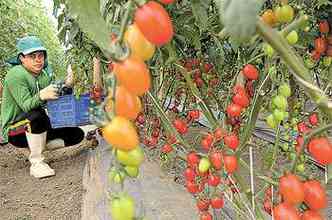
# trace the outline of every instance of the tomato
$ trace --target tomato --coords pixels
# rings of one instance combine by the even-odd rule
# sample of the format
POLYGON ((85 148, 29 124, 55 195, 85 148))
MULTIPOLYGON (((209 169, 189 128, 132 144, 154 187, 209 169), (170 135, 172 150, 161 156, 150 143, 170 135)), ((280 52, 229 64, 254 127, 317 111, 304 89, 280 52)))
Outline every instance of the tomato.
POLYGON ((270 199, 265 199, 263 203, 263 207, 266 212, 270 215, 271 215, 272 211, 272 203, 270 199))
POLYGON ((272 187, 271 186, 266 189, 264 194, 265 198, 267 198, 271 199, 272 198, 273 190, 272 192, 272 187))
POLYGON ((279 95, 275 96, 272 100, 272 104, 276 106, 279 109, 283 111, 285 111, 287 108, 287 104, 288 106, 287 100, 284 96, 279 95))
POLYGON ((231 117, 239 117, 241 115, 242 107, 240 105, 233 103, 232 103, 228 105, 226 111, 228 116, 231 117))
POLYGON ((117 151, 116 156, 117 160, 122 164, 128 166, 139 166, 144 160, 144 154, 143 150, 139 147, 138 147, 133 150, 129 151, 125 151, 119 150, 117 151))
POLYGON ((284 5, 280 7, 277 7, 275 10, 275 14, 278 22, 279 21, 281 23, 287 23, 291 22, 294 18, 294 9, 289 5, 284 5))
POLYGON ((121 116, 125 118, 132 119, 132 120, 136 119, 139 113, 142 109, 142 107, 140 99, 136 96, 130 93, 126 88, 122 86, 118 86, 116 89, 115 106, 115 111, 117 116, 121 116))
POLYGON ((161 3, 166 4, 171 4, 175 2, 177 0, 159 0, 161 3))
POLYGON ((208 178, 208 185, 211 186, 216 187, 221 183, 221 179, 220 176, 216 175, 210 174, 208 178))
POLYGON ((307 132, 309 128, 307 126, 305 122, 299 122, 297 125, 297 130, 301 133, 306 133, 307 132))
POLYGON ((205 151, 209 151, 211 147, 212 143, 213 142, 209 140, 211 139, 203 138, 205 139, 202 139, 201 143, 202 149, 207 150, 205 151))
POLYGON ((332 57, 332 46, 330 45, 329 44, 326 51, 326 55, 329 57, 332 57))
POLYGON ((310 210, 308 210, 304 212, 302 216, 302 220, 324 220, 324 219, 320 213, 316 211, 310 210))
POLYGON ((118 116, 117 116, 112 119, 112 121, 102 128, 102 132, 103 136, 107 143, 111 145, 113 147, 121 150, 125 150, 127 151, 135 149, 139 144, 138 134, 137 133, 135 128, 132 123, 128 119, 118 116))
POLYGON ((285 112, 278 109, 274 109, 273 112, 273 117, 278 123, 284 120, 285 114, 284 114, 285 112))
POLYGON ((163 145, 163 147, 161 148, 161 152, 164 153, 169 153, 173 151, 173 147, 169 144, 167 144, 163 145))
POLYGON ((300 153, 302 149, 302 145, 304 144, 304 140, 303 136, 299 135, 300 136, 297 136, 296 140, 296 144, 295 149, 297 153, 300 153))
POLYGON ((184 172, 184 176, 186 180, 187 181, 194 182, 197 175, 194 169, 193 169, 189 167, 187 168, 186 168, 184 172))
POLYGON ((190 166, 188 167, 194 168, 199 164, 200 158, 196 152, 191 152, 187 154, 187 164, 190 166))
POLYGON ((267 24, 272 27, 275 26, 276 22, 277 24, 277 19, 275 13, 272 11, 274 10, 268 9, 261 15, 261 19, 267 24))
POLYGON ((323 20, 319 22, 319 28, 320 32, 324 34, 328 34, 330 30, 330 28, 329 24, 327 20, 323 20))
POLYGON ((191 110, 191 112, 190 110, 188 114, 191 119, 195 120, 199 119, 200 115, 200 111, 198 110, 191 110))
POLYGON ((244 94, 239 93, 235 94, 232 98, 233 103, 236 104, 237 104, 244 108, 248 106, 250 101, 249 100, 248 96, 246 95, 248 94, 244 94))
POLYGON ((214 137, 216 141, 218 141, 224 138, 225 134, 225 131, 224 130, 220 128, 216 128, 216 130, 214 132, 214 137))
POLYGON ((327 46, 327 42, 326 39, 322 37, 319 37, 315 39, 314 44, 315 51, 319 52, 321 54, 326 52, 328 44, 327 46))
POLYGON ((240 95, 244 94, 247 94, 246 89, 240 84, 236 84, 233 88, 233 93, 236 94, 242 94, 240 95))
POLYGON ((115 63, 114 64, 114 72, 120 85, 124 86, 127 90, 133 94, 138 96, 142 95, 149 90, 149 89, 151 85, 151 80, 149 71, 146 65, 143 61, 138 58, 134 57, 130 57, 125 60, 121 62, 115 63))
POLYGON ((127 27, 127 29, 124 36, 124 40, 128 45, 130 49, 131 56, 139 57, 140 58, 145 61, 151 59, 155 52, 155 46, 147 40, 146 39, 135 23, 131 25, 127 27))
POLYGON ((176 129, 180 134, 184 134, 187 133, 188 129, 186 122, 180 119, 175 119, 173 123, 173 124, 176 129))
POLYGON ((313 210, 317 210, 326 208, 328 203, 326 191, 325 190, 317 180, 309 180, 304 183, 304 188, 305 196, 304 201, 307 206, 311 209, 313 210))
POLYGON ((137 25, 147 40, 156 45, 161 46, 169 42, 172 38, 174 34, 173 27, 171 20, 167 12, 162 5, 154 1, 150 1, 137 9, 134 16, 134 20, 137 25))
POLYGON ((274 220, 301 220, 299 212, 291 205, 283 202, 284 203, 281 203, 275 207, 273 209, 273 214, 274 220))
POLYGON ((112 167, 110 171, 108 173, 108 179, 110 183, 114 183, 112 182, 119 184, 122 182, 123 182, 124 178, 125 178, 125 174, 124 173, 117 170, 116 169, 115 167, 112 167))
POLYGON ((255 66, 251 64, 246 64, 248 65, 245 65, 242 71, 243 75, 248 79, 253 80, 257 80, 259 75, 259 71, 258 70, 255 66))
MULTIPOLYGON (((313 61, 318 61, 320 58, 322 54, 318 51, 316 50, 312 50, 311 53, 311 57, 313 61)), ((315 65, 313 64, 311 68, 315 65)), ((309 61, 308 59, 307 62, 309 61)), ((308 63, 307 64, 308 66, 308 63)))
POLYGON ((318 115, 315 111, 314 113, 311 113, 309 117, 309 121, 312 126, 314 126, 318 125, 319 121, 318 115))
POLYGON ((223 197, 219 196, 215 196, 217 197, 212 198, 210 202, 211 203, 211 207, 215 209, 220 209, 224 207, 224 201, 223 197))
POLYGON ((206 211, 208 210, 210 205, 210 201, 209 200, 205 198, 206 199, 201 199, 197 200, 197 201, 196 205, 199 211, 206 211))
POLYGON ((326 54, 328 55, 324 57, 323 60, 323 64, 325 67, 329 67, 332 63, 332 48, 329 44, 326 54))
POLYGON ((120 196, 116 198, 111 200, 111 206, 110 210, 112 219, 115 220, 123 220, 134 219, 135 213, 135 203, 133 198, 126 194, 121 194, 120 196))
POLYGON ((204 70, 206 73, 210 72, 211 69, 213 69, 213 65, 210 63, 204 63, 203 68, 204 66, 204 70))
POLYGON ((279 190, 284 202, 294 205, 298 204, 304 201, 304 191, 303 184, 297 176, 293 174, 286 174, 279 179, 279 190))
POLYGON ((208 212, 203 212, 200 216, 200 220, 213 220, 213 219, 212 215, 208 212))
POLYGON ((320 137, 316 138, 312 138, 309 143, 308 146, 308 150, 312 157, 320 163, 324 165, 328 165, 332 163, 332 148, 331 144, 327 138, 325 137, 320 137))
POLYGON ((223 157, 223 161, 225 166, 225 170, 230 174, 236 171, 238 167, 238 165, 237 158, 235 156, 231 155, 226 155, 223 157))
POLYGON ((271 114, 267 116, 266 121, 266 122, 268 125, 269 126, 274 129, 279 125, 277 124, 279 124, 277 120, 275 119, 273 114, 271 114))
POLYGON ((220 170, 222 168, 223 162, 223 157, 222 152, 218 151, 211 153, 209 157, 210 160, 212 165, 216 170, 220 170))
POLYGON ((332 45, 332 33, 328 35, 327 38, 327 43, 330 45, 332 45))
POLYGON ((275 52, 273 48, 270 44, 264 43, 263 46, 263 50, 266 55, 271 58, 274 54, 275 52))
POLYGON ((291 45, 295 45, 297 43, 299 38, 298 33, 294 30, 292 31, 288 34, 286 38, 289 44, 291 45))
POLYGON ((289 85, 287 84, 289 83, 283 83, 279 86, 278 90, 278 94, 282 95, 282 96, 286 97, 286 98, 291 96, 291 89, 289 85))
POLYGON ((138 177, 139 173, 139 168, 135 166, 125 166, 124 168, 128 176, 134 178, 138 177))
POLYGON ((235 134, 231 134, 229 135, 228 135, 224 137, 224 141, 225 145, 229 147, 230 149, 235 150, 236 150, 240 143, 240 142, 237 135, 235 134))
POLYGON ((205 158, 201 158, 200 162, 199 163, 198 169, 200 173, 204 173, 208 171, 211 165, 210 161, 208 160, 210 159, 205 158))
POLYGON ((187 181, 186 186, 188 192, 194 194, 198 193, 199 190, 198 185, 193 182, 187 181))

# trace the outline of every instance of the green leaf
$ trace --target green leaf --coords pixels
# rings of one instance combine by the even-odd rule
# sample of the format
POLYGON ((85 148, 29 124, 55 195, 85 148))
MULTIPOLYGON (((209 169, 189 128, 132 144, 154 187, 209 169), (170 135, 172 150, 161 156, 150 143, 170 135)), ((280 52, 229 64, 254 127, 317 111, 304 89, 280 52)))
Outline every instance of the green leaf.
POLYGON ((101 48, 105 55, 108 59, 111 55, 111 52, 109 47, 110 41, 109 35, 110 31, 107 28, 106 22, 103 19, 100 13, 100 8, 98 0, 67 0, 67 4, 71 13, 75 19, 78 23, 80 27, 89 37, 92 40, 101 48))
POLYGON ((208 15, 207 10, 206 3, 204 3, 204 1, 197 0, 193 0, 191 4, 192 8, 192 11, 195 18, 197 24, 200 28, 203 31, 207 29, 208 23, 208 15))
POLYGON ((218 5, 222 7, 219 11, 221 17, 221 21, 223 22, 225 29, 231 38, 233 45, 237 46, 242 43, 246 42, 255 34, 256 28, 256 22, 258 17, 258 13, 262 2, 254 0, 224 0, 226 1, 219 0, 219 4, 218 5))

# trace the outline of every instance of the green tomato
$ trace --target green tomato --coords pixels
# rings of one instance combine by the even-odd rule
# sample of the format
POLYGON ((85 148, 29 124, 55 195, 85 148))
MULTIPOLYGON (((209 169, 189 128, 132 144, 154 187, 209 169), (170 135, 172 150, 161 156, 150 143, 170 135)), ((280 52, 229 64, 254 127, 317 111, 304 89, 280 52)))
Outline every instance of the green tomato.
POLYGON ((284 120, 284 116, 285 114, 283 113, 285 112, 278 109, 275 109, 273 112, 273 118, 278 122, 280 122, 284 120))
POLYGON ((289 148, 288 143, 285 143, 281 145, 282 150, 286 152, 287 152, 289 148))
POLYGON ((111 207, 110 209, 112 220, 130 220, 134 219, 135 211, 135 203, 133 198, 126 194, 121 194, 119 197, 111 200, 111 207))
POLYGON ((289 44, 291 45, 295 45, 297 43, 299 38, 298 33, 294 30, 292 31, 288 34, 286 38, 289 44))
POLYGON ((331 65, 332 61, 332 57, 326 56, 323 58, 323 65, 327 67, 329 67, 331 65))
POLYGON ((296 167, 296 170, 301 173, 304 173, 305 169, 305 166, 302 162, 300 165, 299 163, 296 167))
POLYGON ((144 160, 144 155, 143 150, 139 147, 136 148, 130 151, 126 151, 118 150, 116 156, 119 162, 127 166, 139 166, 144 160))
POLYGON ((289 85, 287 84, 289 83, 283 83, 279 86, 278 90, 278 94, 279 94, 287 98, 288 97, 290 97, 291 93, 291 89, 289 85))
POLYGON ((202 158, 199 163, 199 171, 200 173, 204 173, 208 171, 211 165, 210 161, 208 161, 210 160, 206 158, 202 158))
POLYGON ((287 100, 284 96, 278 95, 276 96, 272 99, 272 103, 279 109, 283 111, 285 111, 287 108, 287 100))
POLYGON ((136 178, 139 174, 139 168, 135 166, 125 166, 124 168, 128 175, 129 176, 133 178, 136 178))
POLYGON ((310 58, 306 58, 304 61, 306 67, 310 69, 312 69, 315 65, 315 61, 314 60, 310 58))
POLYGON ((115 167, 111 167, 113 168, 109 171, 108 176, 108 178, 109 182, 113 183, 113 182, 118 184, 122 183, 125 177, 125 174, 124 173, 117 170, 116 169, 115 167))
POLYGON ((271 47, 272 46, 266 43, 264 43, 263 46, 263 50, 266 55, 271 58, 274 54, 274 49, 271 47))
POLYGON ((292 152, 290 153, 289 154, 289 159, 293 161, 293 159, 294 161, 296 157, 296 153, 292 152))
POLYGON ((274 129, 277 127, 278 123, 274 117, 272 113, 271 115, 267 116, 266 121, 268 125, 269 126, 274 129))
POLYGON ((275 9, 275 13, 277 20, 281 23, 287 23, 291 22, 294 18, 294 10, 291 6, 286 4, 287 5, 280 6, 282 7, 278 7, 275 9))

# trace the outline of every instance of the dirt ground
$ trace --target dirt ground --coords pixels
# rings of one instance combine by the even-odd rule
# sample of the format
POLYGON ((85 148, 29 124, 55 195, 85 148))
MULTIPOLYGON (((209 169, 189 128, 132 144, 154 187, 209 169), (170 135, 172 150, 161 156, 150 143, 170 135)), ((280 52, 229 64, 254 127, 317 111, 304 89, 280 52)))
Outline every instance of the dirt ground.
POLYGON ((39 180, 34 178, 29 175, 29 162, 19 155, 15 147, 8 145, 4 146, 0 146, 0 220, 75 220, 81 218, 81 207, 83 191, 82 182, 82 175, 87 153, 83 153, 73 158, 57 162, 50 163, 50 166, 56 170, 56 176, 39 180))

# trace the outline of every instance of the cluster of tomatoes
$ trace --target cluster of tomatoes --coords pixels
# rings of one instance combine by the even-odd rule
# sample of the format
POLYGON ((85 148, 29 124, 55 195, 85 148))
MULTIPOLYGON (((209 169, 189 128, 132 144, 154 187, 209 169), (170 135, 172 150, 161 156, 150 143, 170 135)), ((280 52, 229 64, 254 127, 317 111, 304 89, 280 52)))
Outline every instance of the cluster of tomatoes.
POLYGON ((326 55, 326 56, 325 62, 331 63, 332 53, 332 34, 330 30, 330 25, 328 21, 326 20, 321 20, 318 25, 319 25, 320 36, 315 39, 314 42, 314 50, 311 51, 311 56, 313 60, 318 61, 324 56, 326 55))
POLYGON ((267 116, 266 121, 269 126, 274 129, 283 121, 289 116, 288 112, 286 112, 288 105, 287 99, 291 94, 291 90, 288 84, 287 83, 283 83, 279 86, 278 90, 278 94, 272 98, 272 103, 271 108, 273 112, 269 115, 267 116))
MULTIPOLYGON (((116 158, 120 165, 112 167, 109 173, 109 177, 110 181, 121 183, 125 176, 133 177, 137 177, 139 172, 139 167, 144 159, 144 155, 143 151, 139 145, 139 139, 137 131, 132 121, 136 119, 142 109, 141 101, 139 97, 145 94, 149 89, 151 85, 151 80, 150 73, 145 61, 151 59, 155 51, 155 46, 161 46, 169 42, 174 35, 172 22, 167 12, 162 5, 155 1, 148 1, 135 10, 133 18, 133 23, 127 27, 124 36, 124 41, 129 48, 129 56, 123 60, 117 61, 112 64, 112 72, 116 77, 118 85, 115 90, 115 94, 112 94, 110 90, 107 99, 106 110, 113 112, 115 116, 102 129, 102 134, 107 143, 111 145, 116 158)), ((111 199, 111 211, 112 219, 117 220, 134 218, 135 212, 133 199, 128 195, 119 194, 111 199)), ((161 1, 168 4, 174 1, 161 1)))
MULTIPOLYGON (((296 175, 289 173, 279 178, 279 194, 281 198, 279 198, 280 202, 274 206, 273 211, 273 216, 275 220, 282 220, 286 219, 297 220, 322 220, 324 219, 319 211, 327 207, 327 195, 325 190, 322 186, 320 182, 316 180, 309 180, 303 181, 296 175), (296 208, 303 203, 306 205, 307 209, 302 213, 296 208)), ((271 199, 272 195, 272 191, 269 189, 267 193, 265 193, 265 199, 264 208, 270 215, 272 211, 272 204, 271 199)))
POLYGON ((274 10, 270 9, 265 10, 261 16, 261 19, 267 24, 272 27, 273 27, 279 24, 284 24, 293 21, 294 17, 294 9, 285 1, 283 1, 281 6, 276 7, 274 10))

